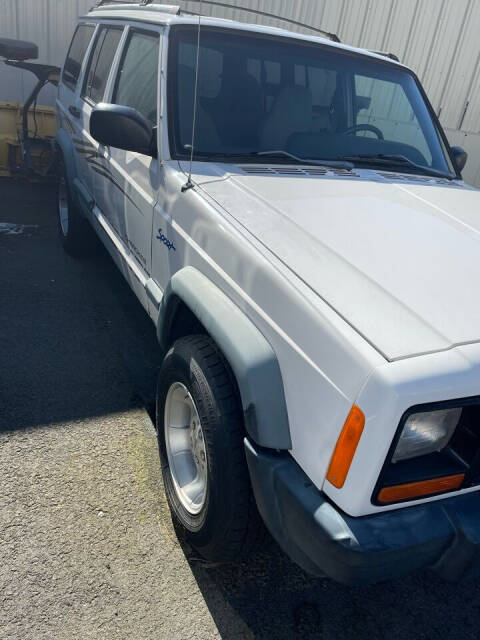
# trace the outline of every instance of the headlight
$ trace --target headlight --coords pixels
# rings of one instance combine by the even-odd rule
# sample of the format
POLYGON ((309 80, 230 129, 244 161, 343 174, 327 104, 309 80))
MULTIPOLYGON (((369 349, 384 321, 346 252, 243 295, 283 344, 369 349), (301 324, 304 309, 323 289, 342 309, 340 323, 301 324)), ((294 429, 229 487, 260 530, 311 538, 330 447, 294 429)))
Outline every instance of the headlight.
POLYGON ((461 407, 411 414, 406 421, 392 458, 392 462, 406 460, 438 451, 444 448, 450 440, 459 422, 462 411, 461 407))
POLYGON ((451 400, 438 405, 420 405, 409 409, 401 419, 398 431, 377 482, 372 498, 374 504, 385 505, 443 494, 480 483, 477 467, 480 473, 480 397, 459 399, 452 408, 451 400))

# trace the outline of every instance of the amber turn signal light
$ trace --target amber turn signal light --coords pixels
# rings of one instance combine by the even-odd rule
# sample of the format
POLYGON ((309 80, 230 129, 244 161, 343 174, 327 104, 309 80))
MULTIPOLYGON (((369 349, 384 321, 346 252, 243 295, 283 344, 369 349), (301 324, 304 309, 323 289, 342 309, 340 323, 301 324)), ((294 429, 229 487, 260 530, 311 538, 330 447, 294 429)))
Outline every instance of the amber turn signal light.
POLYGON ((377 500, 381 503, 391 503, 412 498, 412 499, 436 494, 460 488, 466 474, 458 474, 449 476, 433 479, 386 487, 379 492, 377 500))
POLYGON ((348 415, 336 445, 329 467, 326 478, 331 484, 337 488, 342 488, 344 484, 360 438, 362 434, 365 422, 365 417, 359 406, 353 405, 348 415))

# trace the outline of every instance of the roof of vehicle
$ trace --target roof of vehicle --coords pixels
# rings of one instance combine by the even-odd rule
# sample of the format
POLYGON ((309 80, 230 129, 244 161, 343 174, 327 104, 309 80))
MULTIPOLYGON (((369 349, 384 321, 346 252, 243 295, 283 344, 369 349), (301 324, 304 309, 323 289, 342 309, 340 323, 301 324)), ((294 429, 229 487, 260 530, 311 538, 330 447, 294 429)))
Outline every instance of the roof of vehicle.
MULTIPOLYGON (((159 5, 151 4, 144 6, 132 3, 133 4, 107 4, 94 8, 88 13, 88 18, 105 19, 118 19, 124 21, 137 21, 165 25, 198 25, 199 16, 190 12, 183 11, 176 5, 159 5)), ((314 35, 303 34, 281 28, 231 20, 214 17, 202 16, 202 26, 214 26, 261 33, 316 42, 335 48, 368 56, 372 58, 396 65, 405 66, 386 55, 336 42, 326 37, 321 37, 314 35)))

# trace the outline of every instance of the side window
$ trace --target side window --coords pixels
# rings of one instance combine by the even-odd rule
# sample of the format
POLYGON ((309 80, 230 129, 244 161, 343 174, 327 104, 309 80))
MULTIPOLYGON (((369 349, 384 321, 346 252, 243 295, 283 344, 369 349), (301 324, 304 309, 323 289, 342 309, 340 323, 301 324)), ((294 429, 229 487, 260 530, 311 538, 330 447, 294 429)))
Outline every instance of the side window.
POLYGON ((151 121, 154 127, 157 123, 157 96, 159 52, 159 36, 133 31, 130 36, 120 65, 112 102, 118 104, 134 108, 151 121))
POLYGON ((95 29, 94 25, 81 24, 77 28, 75 32, 68 52, 63 71, 62 79, 65 84, 74 91, 76 87, 84 57, 89 45, 95 29))
POLYGON ((123 32, 123 28, 102 28, 98 35, 92 52, 87 70, 82 93, 82 97, 88 98, 96 103, 101 101, 104 95, 107 82, 117 48, 123 32))

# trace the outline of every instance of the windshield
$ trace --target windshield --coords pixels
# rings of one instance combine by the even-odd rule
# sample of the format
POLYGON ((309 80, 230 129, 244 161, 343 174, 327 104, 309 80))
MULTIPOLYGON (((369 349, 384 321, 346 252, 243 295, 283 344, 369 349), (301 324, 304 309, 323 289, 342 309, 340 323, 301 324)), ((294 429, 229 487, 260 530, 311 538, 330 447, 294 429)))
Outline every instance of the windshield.
MULTIPOLYGON (((230 158, 245 162, 265 162, 270 154, 278 162, 292 162, 292 155, 298 160, 349 161, 356 165, 404 166, 406 171, 419 171, 422 167, 451 175, 453 169, 440 136, 413 75, 400 67, 379 60, 310 42, 228 29, 202 27, 199 61, 197 120, 193 158, 200 160, 230 158)), ((172 158, 188 158, 191 148, 197 50, 197 27, 173 27, 170 39, 169 68, 169 121, 172 158)))

